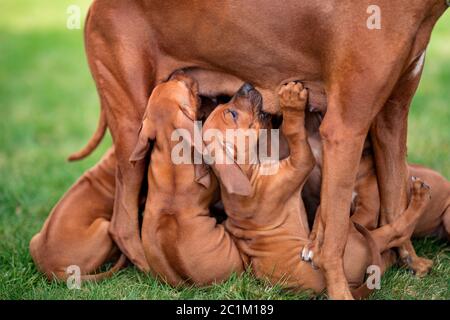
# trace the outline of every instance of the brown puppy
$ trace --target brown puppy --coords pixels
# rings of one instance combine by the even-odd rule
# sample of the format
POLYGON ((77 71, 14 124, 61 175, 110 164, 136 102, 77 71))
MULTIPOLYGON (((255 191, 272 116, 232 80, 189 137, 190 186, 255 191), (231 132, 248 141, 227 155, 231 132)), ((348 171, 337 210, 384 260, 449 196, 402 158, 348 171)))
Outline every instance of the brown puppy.
MULTIPOLYGON (((173 285, 178 285, 184 282, 200 285, 206 285, 227 279, 233 272, 240 273, 245 269, 239 252, 232 238, 216 220, 210 216, 209 207, 218 195, 218 185, 216 180, 208 176, 203 180, 200 174, 199 184, 195 178, 196 165, 189 163, 175 164, 171 153, 179 143, 177 139, 171 138, 176 130, 184 129, 190 136, 183 136, 184 142, 188 142, 189 160, 193 146, 194 132, 194 122, 198 117, 198 110, 200 106, 197 83, 186 75, 176 74, 168 82, 158 85, 154 90, 149 100, 136 147, 130 159, 133 163, 145 158, 150 148, 151 140, 154 144, 148 171, 148 192, 142 229, 142 241, 146 257, 153 273, 173 285)), ((201 147, 201 134, 199 134, 199 141, 201 147)))
MULTIPOLYGON (((283 121, 281 129, 288 142, 290 153, 289 157, 280 162, 278 172, 274 175, 262 175, 262 167, 261 163, 249 164, 220 164, 214 163, 212 167, 220 182, 222 199, 226 211, 229 217, 225 224, 228 231, 238 238, 238 246, 250 259, 252 269, 257 277, 267 278, 273 283, 281 283, 287 287, 301 289, 311 289, 317 293, 325 289, 325 279, 322 271, 313 269, 311 265, 301 260, 300 255, 304 245, 309 241, 309 229, 303 204, 299 197, 304 183, 314 165, 314 159, 308 143, 304 120, 304 111, 308 92, 300 84, 290 83, 282 88, 279 94, 283 121)), ((217 107, 208 118, 204 126, 204 131, 211 129, 219 130, 224 137, 227 129, 252 129, 259 133, 261 129, 269 128, 267 118, 262 112, 262 99, 256 89, 238 92, 230 103, 217 107)), ((428 190, 421 181, 415 181, 411 201, 407 210, 395 221, 371 232, 367 236, 372 246, 379 254, 401 243, 410 236, 428 200, 428 190)), ((371 254, 368 242, 352 225, 344 255, 345 274, 352 286, 359 286, 363 281, 367 266, 371 263, 371 254)), ((389 250, 383 257, 383 262, 379 267, 383 270, 393 262, 389 250)), ((249 145, 246 149, 246 153, 256 145, 249 145)), ((229 142, 214 141, 228 146, 229 142)))
POLYGON ((116 160, 114 150, 110 149, 98 164, 88 171, 77 181, 52 210, 41 231, 33 237, 30 243, 30 253, 38 269, 46 275, 49 280, 56 278, 62 280, 70 276, 66 272, 67 267, 74 265, 79 267, 84 280, 98 280, 110 275, 125 265, 126 257, 122 255, 114 267, 108 272, 96 275, 90 275, 102 266, 106 262, 120 253, 108 231, 110 221, 113 211, 115 188, 115 182, 116 160))
MULTIPOLYGON (((412 181, 417 178, 425 182, 431 188, 431 199, 425 208, 425 214, 421 216, 414 230, 413 237, 435 236, 442 239, 446 239, 450 241, 450 182, 445 179, 441 174, 431 169, 422 166, 410 164, 408 167, 410 176, 412 181)), ((369 153, 362 158, 360 168, 355 187, 354 212, 352 216, 352 220, 365 226, 369 229, 374 229, 379 220, 380 203, 378 193, 378 187, 372 154, 369 153)), ((429 271, 429 266, 424 265, 423 273, 417 275, 423 275, 429 271)))
MULTIPOLYGON (((450 240, 450 183, 440 174, 430 169, 416 165, 408 165, 411 181, 417 178, 425 182, 431 188, 431 201, 429 201, 424 209, 425 214, 420 217, 413 232, 413 237, 436 236, 440 238, 450 240)), ((354 195, 355 197, 353 214, 351 219, 365 226, 369 229, 373 229, 379 223, 380 202, 378 185, 372 155, 368 154, 362 158, 359 173, 356 182, 354 195)), ((402 257, 402 262, 408 265, 412 258, 415 262, 415 267, 413 271, 417 276, 422 277, 429 273, 433 264, 432 260, 417 257, 413 251, 412 256, 402 257)), ((410 199, 411 195, 409 192, 408 196, 410 199)))

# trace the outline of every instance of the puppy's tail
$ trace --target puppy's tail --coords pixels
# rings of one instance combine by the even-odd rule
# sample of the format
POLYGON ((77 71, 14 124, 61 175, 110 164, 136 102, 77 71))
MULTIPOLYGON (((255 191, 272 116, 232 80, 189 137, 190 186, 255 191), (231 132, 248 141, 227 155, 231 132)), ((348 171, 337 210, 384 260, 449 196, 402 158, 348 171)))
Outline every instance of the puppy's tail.
POLYGON ((109 278, 114 274, 120 270, 126 265, 127 261, 127 257, 122 253, 118 260, 113 267, 109 270, 105 272, 97 274, 87 275, 82 275, 81 278, 82 281, 90 281, 95 282, 103 280, 109 278))
POLYGON ((68 161, 77 161, 83 159, 92 153, 98 146, 102 140, 105 134, 107 127, 107 122, 105 113, 102 108, 97 128, 94 134, 90 139, 85 147, 79 151, 74 153, 68 157, 68 161))
MULTIPOLYGON (((382 262, 382 258, 378 247, 375 241, 368 230, 363 226, 359 224, 354 222, 354 225, 358 232, 362 234, 366 240, 368 244, 371 256, 371 265, 379 266, 381 269, 382 262)), ((369 289, 365 280, 361 286, 351 291, 353 296, 356 300, 360 300, 365 298, 369 296, 373 291, 373 289, 369 289)))

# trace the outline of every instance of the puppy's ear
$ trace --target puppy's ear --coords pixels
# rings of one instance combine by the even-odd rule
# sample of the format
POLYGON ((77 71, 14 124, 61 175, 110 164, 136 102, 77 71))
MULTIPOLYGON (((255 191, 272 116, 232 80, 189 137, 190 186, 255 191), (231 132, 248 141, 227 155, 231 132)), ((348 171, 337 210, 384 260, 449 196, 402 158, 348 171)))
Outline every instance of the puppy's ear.
POLYGON ((179 105, 180 109, 183 113, 185 115, 192 121, 196 121, 196 109, 189 104, 187 103, 183 103, 179 105))
POLYGON ((190 86, 192 93, 194 96, 198 96, 199 92, 199 85, 198 81, 195 81, 197 80, 191 78, 190 86))
POLYGON ((170 76, 169 81, 171 80, 175 80, 183 82, 193 95, 198 95, 199 89, 199 85, 198 81, 191 76, 187 74, 182 70, 177 70, 170 76))
POLYGON ((220 180, 229 194, 233 194, 243 196, 250 196, 252 193, 252 187, 250 182, 248 178, 238 165, 235 163, 231 164, 214 164, 214 168, 220 180))
MULTIPOLYGON (((211 175, 210 168, 207 164, 203 162, 202 158, 202 163, 198 164, 194 164, 195 176, 195 181, 203 186, 208 189, 210 187, 211 183, 211 175)), ((195 156, 198 155, 202 156, 203 152, 206 148, 203 142, 204 141, 194 141, 191 139, 190 143, 194 150, 193 149, 194 155, 194 162, 195 160, 195 156)))
POLYGON ((203 186, 208 189, 210 187, 211 183, 211 177, 210 168, 205 164, 196 164, 194 165, 195 175, 195 181, 203 186))
POLYGON ((150 140, 154 140, 156 137, 156 132, 150 121, 146 117, 140 127, 138 140, 134 150, 131 155, 129 160, 131 164, 135 164, 136 162, 141 160, 145 158, 150 149, 150 140))

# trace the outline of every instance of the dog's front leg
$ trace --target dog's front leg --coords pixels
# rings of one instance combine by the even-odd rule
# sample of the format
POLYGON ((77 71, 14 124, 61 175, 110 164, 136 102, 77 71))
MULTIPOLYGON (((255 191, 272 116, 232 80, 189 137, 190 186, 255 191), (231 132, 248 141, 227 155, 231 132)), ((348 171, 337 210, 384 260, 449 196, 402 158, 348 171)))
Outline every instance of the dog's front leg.
MULTIPOLYGON (((325 275, 329 297, 333 299, 353 299, 344 273, 343 256, 349 231, 350 210, 353 190, 365 140, 371 125, 376 115, 382 107, 395 84, 395 75, 400 70, 382 70, 386 81, 379 81, 366 84, 365 78, 381 74, 377 69, 369 70, 365 73, 358 73, 351 68, 347 70, 341 70, 337 82, 331 85, 328 91, 328 109, 320 128, 320 133, 323 143, 323 168, 320 211, 320 218, 323 224, 323 234, 318 234, 314 242, 312 252, 307 254, 319 268, 323 269, 325 275), (347 82, 343 79, 353 79, 347 82)), ((363 61, 368 57, 360 57, 364 59, 359 63, 371 64, 363 61)))
POLYGON ((366 133, 362 130, 346 131, 340 119, 328 112, 321 127, 321 134, 323 142, 323 174, 320 211, 319 216, 323 224, 323 235, 317 234, 316 242, 320 245, 324 241, 320 252, 314 252, 313 262, 324 270, 327 284, 328 296, 333 299, 353 299, 345 276, 342 257, 347 240, 352 192, 366 133))
POLYGON ((292 82, 280 88, 279 97, 279 102, 283 118, 283 122, 281 127, 281 131, 288 144, 290 153, 289 157, 282 161, 280 165, 286 169, 277 176, 280 178, 290 180, 294 182, 294 188, 304 183, 307 177, 313 168, 315 163, 314 157, 308 141, 305 125, 305 108, 307 100, 307 90, 303 88, 302 84, 292 82))

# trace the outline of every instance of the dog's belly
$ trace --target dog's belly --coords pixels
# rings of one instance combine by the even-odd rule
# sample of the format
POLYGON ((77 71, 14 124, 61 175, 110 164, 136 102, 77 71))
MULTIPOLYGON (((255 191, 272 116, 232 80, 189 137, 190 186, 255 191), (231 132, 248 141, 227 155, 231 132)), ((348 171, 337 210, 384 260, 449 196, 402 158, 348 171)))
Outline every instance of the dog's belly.
MULTIPOLYGON (((231 96, 242 86, 245 81, 244 80, 227 73, 199 68, 189 68, 184 69, 185 73, 196 79, 199 84, 199 94, 208 97, 213 98, 224 95, 231 96)), ((302 81, 303 85, 307 88, 309 93, 308 108, 311 111, 325 113, 327 104, 326 101, 326 94, 320 81, 302 81)), ((263 110, 270 113, 279 113, 278 96, 278 87, 274 89, 268 89, 260 87, 257 87, 263 97, 263 110)), ((281 83, 287 83, 290 81, 301 81, 296 78, 290 78, 288 79, 284 79, 281 83)))
MULTIPOLYGON (((331 91, 333 83, 343 81, 335 78, 336 68, 354 72, 358 71, 338 61, 356 55, 350 49, 355 41, 355 51, 359 51, 357 56, 373 55, 372 46, 361 46, 362 37, 368 36, 365 29, 360 31, 354 21, 364 21, 368 19, 366 2, 352 1, 351 5, 340 5, 334 0, 327 0, 322 2, 289 0, 283 1, 283 5, 275 6, 271 0, 223 1, 152 0, 144 0, 138 4, 145 13, 145 20, 148 38, 144 40, 151 45, 152 53, 149 57, 154 68, 157 82, 166 80, 170 73, 178 69, 193 67, 225 73, 252 84, 260 91, 267 90, 272 94, 284 81, 295 80, 303 82, 310 91, 309 100, 311 109, 325 112, 325 87, 331 91), (354 39, 359 32, 361 37, 354 39)), ((386 0, 381 2, 386 6, 385 23, 405 29, 404 23, 420 25, 421 21, 419 15, 408 12, 400 18, 396 12, 409 3, 405 0, 394 2, 386 0)), ((426 48, 427 36, 431 30, 430 23, 423 23, 418 32, 416 42, 408 57, 410 63, 426 48)), ((399 42, 399 37, 390 33, 383 33, 381 38, 373 38, 380 43, 379 49, 393 50, 399 42)), ((267 112, 278 112, 276 100, 268 94, 267 112)), ((438 18, 445 8, 438 8, 432 15, 438 18)), ((421 10, 431 10, 426 3, 421 10)), ((395 63, 394 59, 385 63, 395 63)))
MULTIPOLYGON (((325 94, 323 82, 323 52, 327 52, 331 28, 328 13, 323 6, 308 2, 288 1, 281 6, 274 7, 272 2, 268 1, 259 2, 247 1, 237 3, 224 1, 218 2, 173 2, 146 1, 152 37, 158 46, 158 56, 155 60, 158 81, 163 81, 172 72, 177 69, 192 67, 215 71, 234 76, 242 81, 251 83, 264 95, 266 111, 277 112, 278 106, 275 95, 282 84, 291 81, 302 81, 310 92, 310 105, 321 111, 325 105, 325 94)), ((218 77, 216 83, 225 84, 218 77)))

